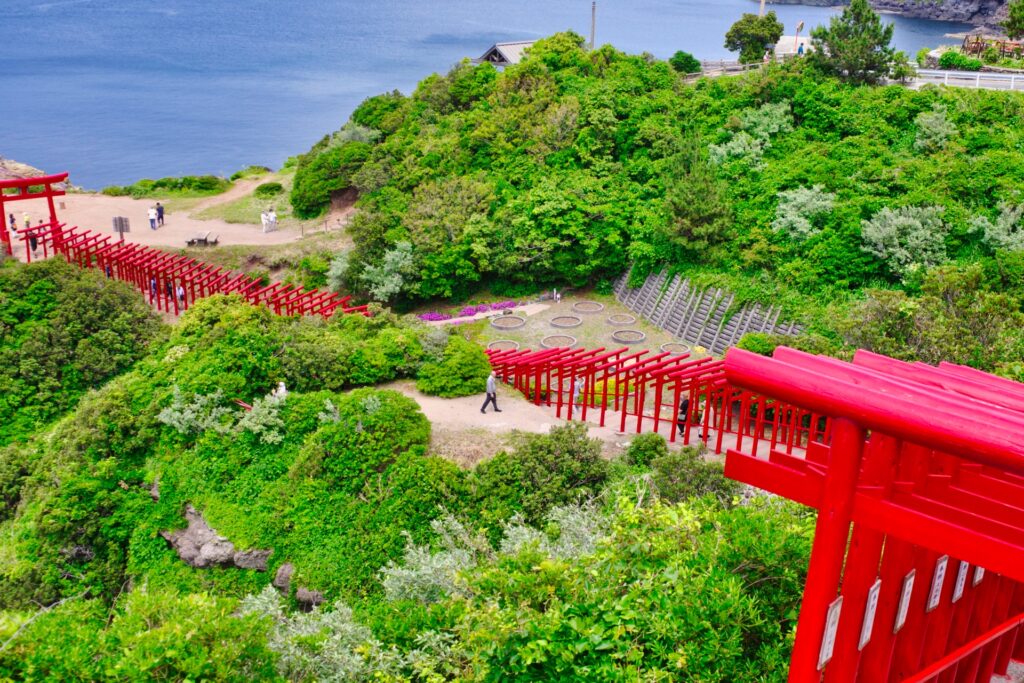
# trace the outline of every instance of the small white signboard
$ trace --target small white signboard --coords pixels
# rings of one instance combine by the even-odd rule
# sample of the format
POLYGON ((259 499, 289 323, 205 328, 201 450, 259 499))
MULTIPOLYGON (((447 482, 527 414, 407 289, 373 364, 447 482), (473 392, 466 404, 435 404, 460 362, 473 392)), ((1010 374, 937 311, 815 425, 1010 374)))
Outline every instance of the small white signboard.
POLYGON ((903 580, 899 604, 893 631, 894 634, 899 632, 905 623, 908 614, 910 599, 913 591, 916 569, 912 569, 904 578, 903 580))
POLYGON ((830 605, 828 609, 825 629, 819 654, 818 669, 820 672, 831 659, 833 655, 840 615, 843 601, 843 597, 839 596, 830 605))
POLYGON ((972 586, 977 586, 981 582, 984 577, 985 573, 985 569, 983 567, 977 566, 974 571, 972 586))
POLYGON ((952 602, 955 603, 962 598, 966 584, 969 566, 969 563, 965 561, 960 561, 952 598, 952 602))
POLYGON ((875 617, 877 610, 881 585, 881 579, 877 579, 869 590, 865 605, 865 609, 859 641, 858 650, 862 650, 867 645, 871 638, 875 617))
POLYGON ((943 586, 949 559, 949 555, 942 555, 936 562, 933 578, 926 607, 926 612, 931 612, 938 606, 941 600, 943 586))

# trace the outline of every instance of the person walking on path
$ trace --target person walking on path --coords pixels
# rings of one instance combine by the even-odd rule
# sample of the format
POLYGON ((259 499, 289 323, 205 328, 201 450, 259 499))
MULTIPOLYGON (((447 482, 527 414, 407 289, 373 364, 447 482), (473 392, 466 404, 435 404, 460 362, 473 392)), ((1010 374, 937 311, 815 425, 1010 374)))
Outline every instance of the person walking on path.
POLYGON ((265 235, 268 231, 269 225, 269 217, 267 211, 262 211, 260 217, 261 221, 262 231, 265 235))
POLYGON ((10 229, 13 234, 17 232, 16 224, 16 220, 13 212, 9 214, 9 219, 10 229))
POLYGON ((486 399, 481 409, 481 413, 486 413, 486 409, 489 404, 493 405, 494 412, 502 412, 498 407, 496 401, 496 375, 492 370, 486 381, 486 399))
POLYGON ((23 219, 26 231, 31 228, 31 217, 26 211, 23 215, 23 219))
POLYGON ((157 223, 160 227, 164 225, 164 217, 165 209, 163 205, 159 202, 156 203, 157 223))
POLYGON ((178 284, 176 292, 179 306, 183 306, 185 297, 185 291, 181 283, 178 284))
POLYGON ((277 231, 277 216, 275 211, 272 207, 267 215, 268 221, 268 227, 270 232, 277 231))
POLYGON ((150 225, 152 230, 157 230, 157 222, 158 214, 156 208, 150 207, 148 211, 148 217, 150 225))
POLYGON ((573 385, 571 397, 572 409, 573 414, 582 408, 582 396, 585 384, 583 377, 578 377, 573 385), (576 405, 578 401, 580 405, 576 405))

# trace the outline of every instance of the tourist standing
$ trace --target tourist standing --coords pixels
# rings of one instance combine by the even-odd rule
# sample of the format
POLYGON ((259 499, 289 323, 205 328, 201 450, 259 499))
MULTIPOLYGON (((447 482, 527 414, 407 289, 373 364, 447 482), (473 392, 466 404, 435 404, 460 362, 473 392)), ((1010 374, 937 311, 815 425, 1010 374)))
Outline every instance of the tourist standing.
POLYGON ((179 306, 183 307, 185 298, 185 291, 182 285, 179 283, 176 290, 179 306))
POLYGON ((268 213, 268 227, 271 232, 276 231, 277 227, 277 216, 275 211, 272 207, 268 213))
POLYGON ((577 411, 577 410, 582 408, 582 396, 585 383, 583 377, 578 377, 573 386, 571 396, 572 411, 574 415, 577 411), (579 407, 577 404, 579 402, 579 407))
POLYGON ((261 224, 263 233, 267 233, 269 224, 269 217, 267 212, 263 211, 261 214, 261 224))
POLYGON ((23 215, 23 219, 26 231, 31 228, 31 217, 26 211, 23 215))
POLYGON ((494 371, 491 371, 486 381, 486 399, 481 409, 481 413, 486 413, 486 409, 489 404, 493 406, 495 412, 502 412, 498 407, 496 401, 496 376, 494 371))
POLYGON ((163 205, 159 202, 156 203, 157 219, 157 223, 160 227, 164 225, 164 214, 165 210, 163 205))
POLYGON ((9 221, 10 229, 12 233, 17 233, 15 214, 14 216, 13 212, 9 214, 9 221))
POLYGON ((158 216, 157 211, 155 207, 150 207, 148 211, 148 217, 150 225, 152 230, 157 230, 157 220, 158 216))

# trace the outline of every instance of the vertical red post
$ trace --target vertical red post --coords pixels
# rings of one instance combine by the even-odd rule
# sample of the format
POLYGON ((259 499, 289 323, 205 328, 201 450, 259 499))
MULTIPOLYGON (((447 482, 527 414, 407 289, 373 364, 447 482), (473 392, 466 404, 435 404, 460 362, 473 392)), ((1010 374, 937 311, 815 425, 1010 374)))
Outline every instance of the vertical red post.
POLYGON ((789 683, 813 683, 819 680, 818 659, 829 604, 836 598, 849 533, 854 495, 864 447, 864 430, 849 419, 839 418, 836 422, 833 442, 823 489, 822 506, 817 518, 815 536, 799 618, 789 674, 789 683))

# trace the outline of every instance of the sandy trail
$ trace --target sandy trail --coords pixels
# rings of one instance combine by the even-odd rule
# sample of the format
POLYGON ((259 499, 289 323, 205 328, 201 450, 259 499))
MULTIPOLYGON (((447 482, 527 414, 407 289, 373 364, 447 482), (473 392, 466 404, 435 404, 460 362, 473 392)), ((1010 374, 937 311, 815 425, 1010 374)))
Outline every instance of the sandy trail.
MULTIPOLYGON (((211 237, 218 236, 220 245, 286 244, 298 240, 302 237, 298 230, 281 229, 264 235, 259 225, 228 223, 220 219, 200 220, 190 217, 187 212, 167 213, 164 225, 156 230, 150 230, 147 212, 156 200, 138 200, 127 197, 111 197, 99 194, 70 194, 57 200, 66 206, 57 210, 59 219, 69 226, 77 226, 97 232, 116 236, 111 229, 113 216, 129 217, 131 230, 126 236, 126 242, 174 248, 184 248, 187 240, 198 234, 209 232, 211 237)), ((38 224, 40 219, 48 220, 49 214, 45 199, 21 201, 10 205, 20 229, 24 224, 23 214, 27 212, 33 225, 38 224)), ((213 197, 218 203, 236 198, 227 196, 239 188, 241 182, 224 194, 213 197)), ((25 258, 25 247, 16 243, 16 255, 21 259, 25 258)), ((243 195, 252 188, 243 187, 239 192, 243 195)))
POLYGON ((269 181, 266 175, 256 178, 245 178, 234 181, 231 187, 223 193, 209 197, 204 199, 194 206, 190 212, 192 214, 197 214, 203 210, 230 202, 248 195, 260 184, 265 181, 269 181))
MULTIPOLYGON (((496 453, 514 431, 540 433, 546 433, 554 426, 567 424, 567 420, 556 418, 553 408, 531 404, 517 391, 503 385, 498 386, 498 405, 502 412, 481 414, 479 410, 485 398, 482 394, 459 398, 449 399, 425 395, 417 391, 413 382, 401 381, 382 387, 398 391, 414 399, 432 426, 432 445, 434 453, 465 467, 470 467, 496 453)), ((630 440, 630 435, 619 435, 615 430, 595 424, 588 424, 590 436, 598 438, 605 444, 604 451, 609 456, 622 452, 630 440)))

